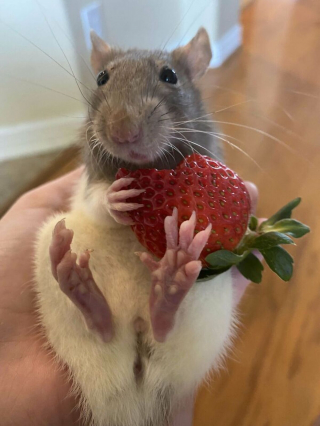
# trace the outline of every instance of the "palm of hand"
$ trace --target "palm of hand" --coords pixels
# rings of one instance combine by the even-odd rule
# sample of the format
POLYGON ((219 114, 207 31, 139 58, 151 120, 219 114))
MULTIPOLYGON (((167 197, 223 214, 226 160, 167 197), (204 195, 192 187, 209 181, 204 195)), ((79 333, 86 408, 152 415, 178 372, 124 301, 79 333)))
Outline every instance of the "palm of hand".
POLYGON ((0 341, 1 375, 2 383, 0 409, 2 416, 1 424, 8 425, 69 425, 77 425, 79 416, 74 409, 76 402, 73 397, 67 395, 71 387, 66 379, 66 372, 59 370, 53 361, 53 357, 44 346, 44 341, 39 337, 34 302, 35 298, 32 289, 33 272, 32 267, 34 254, 32 248, 36 233, 41 223, 55 211, 64 207, 71 191, 70 184, 80 175, 78 171, 50 185, 50 201, 48 197, 48 190, 46 186, 38 189, 20 199, 0 222, 0 232, 1 236, 0 245, 1 261, 0 272, 1 292, 2 296, 0 300, 0 341))

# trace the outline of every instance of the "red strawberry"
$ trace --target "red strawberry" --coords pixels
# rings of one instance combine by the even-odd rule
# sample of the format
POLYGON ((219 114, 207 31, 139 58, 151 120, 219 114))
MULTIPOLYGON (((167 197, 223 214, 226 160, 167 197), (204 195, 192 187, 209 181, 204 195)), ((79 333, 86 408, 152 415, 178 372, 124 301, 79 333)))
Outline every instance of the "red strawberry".
POLYGON ((247 229, 250 212, 250 198, 243 181, 231 170, 227 166, 208 157, 197 154, 192 154, 182 161, 175 170, 142 169, 131 172, 125 169, 120 169, 116 175, 117 179, 124 177, 134 177, 135 179, 128 188, 146 189, 144 193, 126 201, 143 204, 145 206, 128 213, 135 222, 132 228, 141 244, 157 257, 162 258, 166 250, 166 241, 164 227, 164 220, 166 216, 171 215, 174 207, 178 209, 179 227, 183 221, 190 218, 192 212, 196 210, 197 222, 195 233, 204 230, 211 221, 212 231, 209 240, 200 257, 204 265, 206 255, 221 249, 234 250, 238 245, 247 229))

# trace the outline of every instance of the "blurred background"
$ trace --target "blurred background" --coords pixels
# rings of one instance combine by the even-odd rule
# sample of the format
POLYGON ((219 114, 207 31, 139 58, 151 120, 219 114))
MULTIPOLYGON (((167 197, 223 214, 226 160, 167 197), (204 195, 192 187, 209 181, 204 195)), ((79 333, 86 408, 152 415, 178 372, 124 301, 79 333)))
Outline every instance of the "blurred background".
POLYGON ((242 34, 239 18, 240 0, 188 0, 170 1, 140 0, 136 2, 125 0, 38 0, 5 0, 0 3, 0 36, 2 41, 0 45, 1 68, 0 77, 0 154, 1 168, 0 177, 6 182, 1 191, 0 211, 6 209, 8 205, 38 177, 40 171, 46 170, 58 152, 74 143, 80 125, 86 112, 86 97, 90 96, 89 88, 96 88, 96 83, 89 66, 91 45, 89 32, 91 28, 109 43, 123 48, 138 47, 148 49, 165 48, 170 50, 189 41, 195 34, 200 26, 206 27, 209 33, 213 50, 212 67, 218 67, 241 46, 242 34), (81 93, 73 77, 73 73, 80 82, 81 93), (17 175, 15 169, 25 172, 17 175))
POLYGON ((19 195, 36 186, 75 168, 81 161, 77 144, 77 132, 85 117, 87 105, 74 80, 75 75, 85 96, 96 83, 88 67, 90 52, 89 32, 91 27, 109 43, 120 47, 163 48, 172 49, 189 41, 200 26, 206 27, 210 36, 213 53, 211 68, 199 83, 209 113, 224 134, 227 164, 245 179, 255 182, 260 190, 259 216, 268 216, 291 199, 301 195, 303 201, 295 216, 311 227, 313 232, 289 250, 296 260, 295 275, 290 283, 283 283, 266 270, 262 285, 251 285, 239 308, 242 324, 232 352, 219 373, 215 373, 199 391, 195 409, 194 426, 295 426, 316 425, 320 410, 320 280, 317 268, 320 253, 318 212, 320 208, 319 184, 320 178, 320 0, 161 0, 98 0, 1 0, 0 8, 0 217, 19 195))

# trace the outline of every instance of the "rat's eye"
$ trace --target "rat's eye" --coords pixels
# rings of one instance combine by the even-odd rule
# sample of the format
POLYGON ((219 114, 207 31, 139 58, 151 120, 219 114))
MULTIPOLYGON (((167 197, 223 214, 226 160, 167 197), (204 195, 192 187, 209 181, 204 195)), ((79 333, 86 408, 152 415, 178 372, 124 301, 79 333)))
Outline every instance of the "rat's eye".
POLYGON ((109 79, 109 76, 106 70, 102 71, 98 74, 97 79, 97 84, 98 86, 102 86, 102 85, 106 84, 109 79))
POLYGON ((176 84, 178 80, 177 76, 174 70, 173 70, 168 67, 163 67, 160 73, 160 80, 164 82, 172 84, 176 84))

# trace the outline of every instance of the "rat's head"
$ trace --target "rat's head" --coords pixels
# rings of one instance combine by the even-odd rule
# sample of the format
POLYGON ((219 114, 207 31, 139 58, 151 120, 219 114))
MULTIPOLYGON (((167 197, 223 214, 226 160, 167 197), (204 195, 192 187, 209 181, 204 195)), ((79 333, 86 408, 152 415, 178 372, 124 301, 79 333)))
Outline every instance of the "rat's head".
POLYGON ((101 149, 108 153, 105 157, 119 160, 134 167, 151 166, 160 167, 164 157, 174 162, 181 161, 181 157, 171 145, 186 153, 186 143, 175 128, 178 124, 198 117, 203 112, 199 93, 193 82, 203 75, 207 69, 212 55, 207 33, 202 27, 196 35, 187 45, 178 48, 170 53, 162 51, 133 50, 123 51, 111 47, 92 31, 91 38, 93 47, 91 57, 92 68, 97 77, 97 88, 91 99, 90 124, 88 143, 99 147, 101 156, 101 149))

